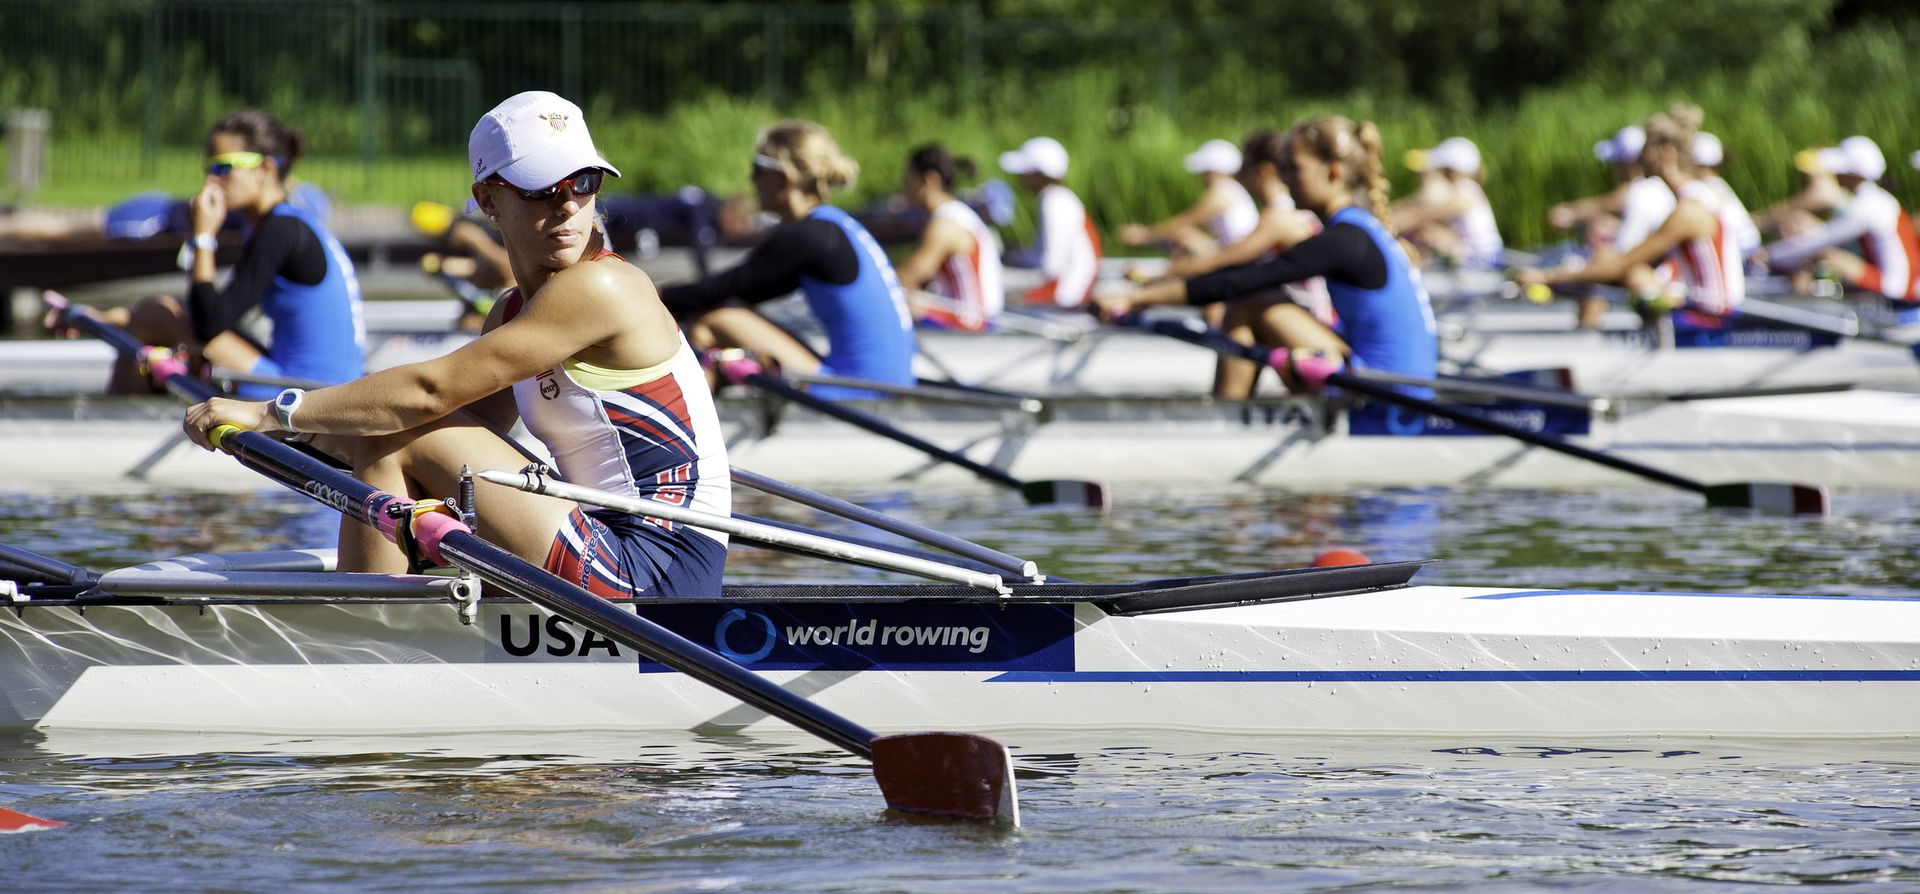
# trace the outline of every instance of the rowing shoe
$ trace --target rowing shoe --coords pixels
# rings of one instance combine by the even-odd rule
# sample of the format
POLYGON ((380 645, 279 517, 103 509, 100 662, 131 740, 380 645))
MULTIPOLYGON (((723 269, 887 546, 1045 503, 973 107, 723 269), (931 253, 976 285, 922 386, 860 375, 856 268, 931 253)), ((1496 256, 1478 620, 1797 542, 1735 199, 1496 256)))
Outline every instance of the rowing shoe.
MULTIPOLYGON (((222 424, 208 434, 215 445, 252 469, 398 541, 409 538, 424 559, 457 568, 764 711, 869 761, 888 807, 905 812, 1019 825, 1017 795, 1010 754, 1004 745, 986 737, 958 732, 932 732, 882 736, 646 619, 598 597, 477 536, 445 505, 412 502, 380 491, 265 434, 222 424)), ((122 330, 85 313, 74 313, 70 323, 135 359, 147 348, 122 330)), ((184 365, 170 359, 151 362, 157 377, 186 398, 204 400, 214 396, 210 387, 187 373, 184 365)))

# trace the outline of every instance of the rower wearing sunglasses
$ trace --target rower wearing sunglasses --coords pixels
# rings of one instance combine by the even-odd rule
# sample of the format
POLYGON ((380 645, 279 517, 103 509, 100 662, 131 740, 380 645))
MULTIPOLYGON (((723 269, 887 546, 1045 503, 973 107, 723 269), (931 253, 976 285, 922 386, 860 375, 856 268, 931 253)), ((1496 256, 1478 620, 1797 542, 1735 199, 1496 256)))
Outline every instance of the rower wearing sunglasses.
MULTIPOLYGON (((664 288, 663 297, 698 348, 744 348, 787 371, 850 377, 902 385, 915 384, 913 319, 894 268, 872 235, 844 210, 825 204, 833 191, 851 187, 859 165, 844 155, 826 129, 810 121, 782 121, 759 135, 751 176, 761 207, 782 220, 738 266, 698 282, 664 288), (828 351, 821 357, 748 305, 790 294, 798 289, 825 331, 828 351)), ((812 393, 828 399, 861 399, 876 396, 865 390, 815 385, 812 393)))
MULTIPOLYGON (((349 460, 357 478, 388 493, 414 500, 457 494, 461 469, 516 469, 527 457, 502 435, 518 417, 545 448, 560 478, 570 483, 717 515, 730 514, 730 479, 725 442, 699 361, 645 274, 609 251, 595 224, 598 194, 607 176, 620 173, 595 150, 579 107, 553 93, 516 94, 485 115, 471 133, 469 152, 475 204, 497 224, 517 286, 495 302, 480 336, 447 356, 379 371, 349 383, 307 392, 290 389, 271 402, 209 401, 189 409, 184 429, 204 447, 209 429, 224 421, 262 432, 314 433, 316 447, 349 460)), ((476 494, 481 536, 598 595, 719 597, 726 536, 510 489, 482 485, 476 494)), ((347 521, 340 530, 340 570, 398 572, 408 568, 407 557, 372 528, 347 521)))
MULTIPOLYGON (((206 174, 202 187, 189 201, 191 282, 185 303, 169 295, 146 298, 129 307, 96 312, 149 344, 168 347, 187 346, 211 364, 252 378, 343 382, 362 373, 364 332, 360 291, 350 259, 311 204, 290 201, 286 178, 305 147, 304 137, 262 110, 244 109, 224 117, 208 133, 206 174), (225 288, 215 286, 217 236, 230 212, 237 212, 248 225, 241 255, 225 288), (262 339, 249 334, 245 318, 257 308, 271 324, 271 337, 262 339)), ((153 390, 156 386, 131 363, 119 362, 109 387, 116 392, 153 390)), ((280 386, 255 383, 238 386, 240 396, 270 398, 280 386)))

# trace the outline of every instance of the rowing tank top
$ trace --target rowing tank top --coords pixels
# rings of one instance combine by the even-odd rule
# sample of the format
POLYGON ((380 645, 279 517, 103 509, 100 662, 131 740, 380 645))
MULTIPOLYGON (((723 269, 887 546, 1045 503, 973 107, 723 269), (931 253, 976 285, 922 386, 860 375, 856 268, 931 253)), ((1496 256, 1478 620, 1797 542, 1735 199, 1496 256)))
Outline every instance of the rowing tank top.
MULTIPOLYGON (((547 447, 562 480, 624 496, 725 516, 731 514, 731 480, 725 441, 703 369, 683 334, 670 360, 639 370, 601 368, 571 357, 512 388, 516 406, 527 429, 547 447)), ((503 323, 517 315, 525 300, 517 288, 503 297, 503 323)), ((727 535, 654 519, 661 528, 691 530, 725 545, 727 535)), ((620 257, 604 250, 592 260, 620 257)))
POLYGON ((1101 250, 1099 236, 1082 202, 1070 189, 1056 183, 1042 189, 1039 195, 1041 269, 1049 281, 1025 293, 1027 302, 1071 308, 1083 306, 1091 296, 1097 273, 1101 250))
MULTIPOLYGON (((858 275, 848 284, 832 284, 803 274, 799 280, 807 304, 824 329, 829 349, 822 361, 822 373, 910 386, 916 382, 912 367, 915 352, 912 315, 893 266, 871 234, 844 210, 823 204, 810 213, 808 218, 829 221, 843 230, 854 247, 859 266, 858 275)), ((864 396, 825 386, 813 387, 814 394, 832 399, 864 396)))
POLYGON ((325 227, 315 211, 283 201, 269 214, 296 218, 310 228, 323 244, 327 259, 327 272, 320 282, 308 286, 276 274, 260 298, 259 307, 273 327, 267 355, 278 368, 278 375, 336 384, 358 378, 363 374, 365 333, 361 294, 352 262, 343 247, 325 227))
POLYGON ((1327 278, 1328 293, 1342 326, 1342 335, 1361 366, 1428 379, 1436 374, 1438 352, 1435 320, 1427 293, 1398 242, 1374 216, 1358 206, 1347 206, 1332 214, 1327 225, 1346 224, 1361 228, 1385 257, 1388 278, 1383 286, 1369 289, 1334 278, 1327 278))
POLYGON ((937 278, 943 294, 953 305, 952 309, 938 308, 928 314, 929 318, 940 325, 964 331, 984 331, 1003 309, 1005 296, 1002 283, 1001 248, 998 238, 973 209, 958 199, 950 199, 933 210, 933 218, 949 221, 959 226, 973 237, 973 248, 968 252, 949 255, 938 271, 937 278))
POLYGON ((1235 244, 1244 240, 1257 228, 1259 221, 1259 209, 1250 194, 1238 180, 1228 177, 1214 182, 1208 188, 1226 191, 1231 198, 1229 205, 1219 214, 1208 221, 1208 228, 1215 240, 1222 246, 1235 244))
POLYGON ((1916 285, 1920 283, 1920 237, 1910 216, 1897 199, 1877 183, 1864 180, 1842 213, 1846 215, 1859 214, 1866 216, 1868 224, 1860 239, 1862 255, 1879 273, 1878 290, 1891 299, 1912 300, 1916 298, 1916 285))
POLYGON ((1463 259, 1468 266, 1492 269, 1498 267, 1504 247, 1491 206, 1480 183, 1473 179, 1452 180, 1452 187, 1467 204, 1466 210, 1448 223, 1469 251, 1469 256, 1463 259))
POLYGON ((1710 184, 1699 180, 1692 180, 1682 185, 1677 194, 1677 199, 1697 201, 1713 213, 1716 223, 1710 236, 1683 240, 1672 252, 1677 277, 1686 287, 1686 299, 1689 309, 1717 316, 1724 316, 1737 310, 1745 296, 1745 278, 1739 247, 1736 243, 1737 221, 1733 220, 1733 213, 1710 184))

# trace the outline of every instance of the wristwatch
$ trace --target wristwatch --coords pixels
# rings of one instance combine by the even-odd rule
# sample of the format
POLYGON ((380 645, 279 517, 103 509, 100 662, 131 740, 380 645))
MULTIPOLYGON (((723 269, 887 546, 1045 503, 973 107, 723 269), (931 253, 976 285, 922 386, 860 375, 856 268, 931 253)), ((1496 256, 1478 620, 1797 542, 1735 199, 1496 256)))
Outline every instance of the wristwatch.
POLYGON ((202 251, 215 252, 219 246, 217 235, 204 233, 192 235, 191 243, 194 248, 202 251))
POLYGON ((298 388, 287 388, 279 393, 272 403, 273 410, 282 429, 289 433, 294 433, 293 415, 303 401, 306 392, 298 388))

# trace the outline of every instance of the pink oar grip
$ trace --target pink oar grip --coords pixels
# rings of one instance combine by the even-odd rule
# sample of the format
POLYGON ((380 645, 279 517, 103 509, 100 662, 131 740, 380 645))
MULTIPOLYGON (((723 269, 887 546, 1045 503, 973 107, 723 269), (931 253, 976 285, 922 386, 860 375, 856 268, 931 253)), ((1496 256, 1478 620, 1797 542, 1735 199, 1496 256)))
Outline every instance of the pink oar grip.
POLYGON ((1325 388, 1329 376, 1341 370, 1341 364, 1316 354, 1296 354, 1293 358, 1293 368, 1296 375, 1302 382, 1317 390, 1325 388))
POLYGON ((469 531, 468 527, 457 518, 446 512, 435 511, 416 514, 413 519, 414 536, 422 554, 438 565, 445 565, 449 564, 441 558, 438 549, 440 542, 447 534, 457 531, 469 531))
POLYGON ((179 355, 169 350, 156 348, 149 346, 141 351, 141 360, 155 380, 164 382, 173 375, 178 374, 184 375, 189 373, 188 365, 179 355))

